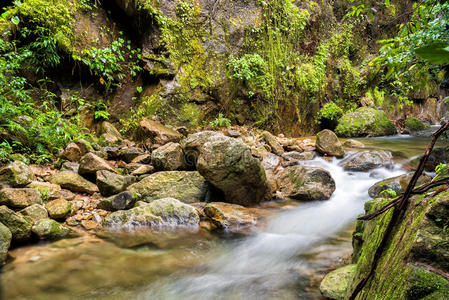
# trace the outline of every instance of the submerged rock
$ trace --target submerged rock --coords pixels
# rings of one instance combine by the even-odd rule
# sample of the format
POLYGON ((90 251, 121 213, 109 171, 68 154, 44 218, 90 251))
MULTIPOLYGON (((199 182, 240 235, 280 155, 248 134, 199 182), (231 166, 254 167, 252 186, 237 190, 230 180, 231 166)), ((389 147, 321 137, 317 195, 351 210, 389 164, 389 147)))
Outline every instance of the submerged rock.
POLYGON ((152 174, 139 182, 128 187, 128 191, 132 194, 136 194, 138 198, 148 202, 167 197, 171 197, 179 200, 185 203, 204 202, 208 188, 208 185, 205 179, 196 171, 165 171, 152 174))
POLYGON ((37 221, 36 221, 32 228, 32 232, 40 239, 51 240, 55 240, 70 237, 74 237, 78 235, 71 229, 54 220, 50 219, 42 219, 37 221))
MULTIPOLYGON (((389 189, 395 191, 397 195, 401 194, 405 190, 409 183, 414 173, 410 173, 383 180, 376 183, 368 190, 369 196, 372 198, 377 198, 382 196, 382 192, 389 189)), ((417 182, 417 186, 430 182, 433 178, 423 173, 420 177, 417 182)))
POLYGON ((224 193, 226 202, 247 206, 257 204, 269 198, 269 189, 265 173, 261 163, 258 159, 252 156, 250 148, 241 142, 231 138, 226 137, 213 140, 206 143, 201 149, 197 164, 198 170, 203 177, 213 185, 224 193))
POLYGON ((324 155, 334 156, 339 157, 343 157, 345 153, 343 149, 342 145, 335 133, 330 130, 326 129, 321 131, 316 135, 316 148, 318 152, 324 155))
POLYGON ((351 284, 353 279, 356 267, 355 263, 340 268, 333 271, 327 274, 322 281, 320 285, 320 291, 324 297, 331 299, 340 300, 346 299, 346 295, 351 284))
POLYGON ((34 175, 31 168, 24 163, 20 161, 15 161, 0 169, 0 182, 4 182, 8 184, 13 187, 23 187, 30 183, 34 180, 34 175))
POLYGON ((0 205, 7 205, 8 207, 19 208, 24 208, 31 205, 36 204, 42 204, 41 194, 36 190, 31 188, 5 188, 0 191, 0 205))
POLYGON ((213 202, 207 204, 204 208, 204 212, 212 221, 217 227, 231 233, 240 233, 250 231, 256 225, 257 221, 257 217, 249 211, 250 209, 239 205, 227 203, 219 202, 213 202))
POLYGON ((4 224, 0 223, 0 266, 4 264, 6 261, 10 244, 11 244, 12 234, 8 227, 7 228, 4 224))
POLYGON ((85 179, 78 174, 74 172, 70 171, 62 171, 50 176, 49 181, 52 183, 60 185, 62 188, 70 190, 70 191, 83 193, 92 194, 99 191, 97 186, 89 181, 85 179))
POLYGON ((335 182, 328 171, 321 168, 296 165, 286 168, 281 174, 279 180, 281 184, 280 190, 283 195, 298 200, 310 201, 313 200, 328 200, 336 189, 335 182))
POLYGON ((5 206, 0 206, 0 222, 4 225, 11 231, 13 240, 20 242, 26 241, 30 238, 31 234, 31 228, 34 222, 29 218, 24 216, 11 210, 5 206))
POLYGON ((378 151, 368 151, 368 150, 353 154, 344 160, 340 163, 346 171, 358 171, 365 172, 374 169, 383 167, 387 168, 391 168, 393 165, 392 155, 391 152, 382 150, 378 151))

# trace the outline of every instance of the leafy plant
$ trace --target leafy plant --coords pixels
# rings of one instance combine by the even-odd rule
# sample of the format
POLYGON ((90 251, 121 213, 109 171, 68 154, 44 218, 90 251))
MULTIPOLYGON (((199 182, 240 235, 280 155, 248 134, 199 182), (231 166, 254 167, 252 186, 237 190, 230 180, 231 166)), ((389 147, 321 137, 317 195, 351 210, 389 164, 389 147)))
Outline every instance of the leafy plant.
POLYGON ((325 104, 318 113, 317 120, 316 119, 317 124, 319 124, 321 128, 325 128, 329 129, 334 130, 343 114, 343 110, 337 105, 333 102, 332 102, 325 104))
POLYGON ((111 114, 107 111, 107 107, 105 103, 101 100, 97 100, 94 104, 94 119, 97 120, 101 121, 102 120, 108 120, 110 115, 111 114))
POLYGON ((231 122, 228 118, 224 117, 224 115, 220 113, 214 120, 210 122, 210 126, 211 126, 218 129, 219 128, 225 127, 229 128, 231 126, 231 122))
POLYGON ((397 197, 397 195, 396 191, 395 191, 390 188, 388 189, 387 189, 381 192, 380 195, 387 198, 393 198, 397 197))

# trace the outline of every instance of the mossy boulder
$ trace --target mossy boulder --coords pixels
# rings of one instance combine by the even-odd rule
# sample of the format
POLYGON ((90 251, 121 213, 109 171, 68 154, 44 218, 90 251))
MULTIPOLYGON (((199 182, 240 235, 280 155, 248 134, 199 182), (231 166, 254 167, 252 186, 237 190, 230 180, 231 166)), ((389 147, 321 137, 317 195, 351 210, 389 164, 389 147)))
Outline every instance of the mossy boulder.
POLYGON ((12 238, 12 234, 8 227, 7 228, 4 224, 0 223, 0 266, 4 264, 6 262, 8 250, 10 246, 12 238))
POLYGON ((335 132, 338 136, 345 137, 379 136, 395 135, 397 132, 393 122, 389 120, 385 113, 374 108, 362 107, 353 112, 345 114, 339 121, 339 123, 335 130, 335 132))
POLYGON ((31 234, 31 228, 33 224, 33 220, 18 213, 17 213, 3 205, 4 206, 0 206, 0 222, 4 225, 11 231, 13 240, 20 242, 26 241, 30 238, 31 234))
POLYGON ((37 190, 44 199, 52 199, 57 198, 61 189, 59 185, 48 182, 33 181, 25 187, 30 188, 37 190))
MULTIPOLYGON (((389 189, 393 190, 397 195, 401 194, 405 190, 414 174, 413 172, 410 173, 382 180, 376 183, 371 187, 369 188, 368 193, 371 198, 376 198, 384 196, 389 196, 387 195, 382 195, 382 192, 389 189)), ((424 174, 419 177, 417 182, 417 186, 430 182, 433 178, 428 175, 424 174)))
POLYGON ((67 217, 71 214, 72 210, 72 203, 64 199, 59 199, 48 202, 45 206, 45 207, 51 219, 62 219, 67 217))
POLYGON ((343 147, 337 136, 330 130, 326 129, 321 131, 316 135, 316 148, 318 152, 324 155, 334 156, 339 157, 343 157, 345 153, 343 149, 343 147))
POLYGON ((412 134, 415 132, 424 130, 425 129, 430 127, 429 124, 424 123, 417 119, 412 117, 413 118, 407 118, 405 121, 405 127, 408 132, 412 134))
POLYGON ((327 274, 321 282, 320 287, 320 291, 323 296, 330 299, 341 300, 346 299, 346 295, 349 288, 352 282, 356 268, 356 264, 352 264, 337 269, 327 274))
POLYGON ((0 182, 4 182, 13 187, 23 187, 32 182, 35 178, 31 168, 24 163, 20 161, 15 161, 0 169, 0 182))
POLYGON ((42 219, 37 221, 36 221, 32 228, 32 232, 40 239, 47 240, 55 240, 64 238, 77 236, 76 232, 69 228, 54 220, 50 219, 42 219))
POLYGON ((99 191, 97 186, 91 182, 85 179, 78 174, 72 171, 61 171, 49 177, 49 181, 54 184, 60 185, 62 188, 67 189, 73 192, 78 192, 83 193, 92 194, 99 191))
POLYGON ((23 215, 30 218, 34 221, 38 221, 39 220, 48 218, 48 213, 44 206, 38 204, 34 204, 25 208, 20 211, 19 212, 23 215))
POLYGON ((449 299, 449 282, 444 278, 440 275, 436 274, 429 270, 423 267, 416 267, 412 271, 407 290, 406 297, 407 300, 420 299, 432 300, 443 299, 449 299))
POLYGON ((137 196, 141 200, 148 202, 158 199, 169 197, 177 199, 185 203, 204 202, 208 189, 208 185, 205 179, 196 171, 164 171, 152 174, 137 183, 130 185, 127 190, 132 194, 137 196))
POLYGON ((41 194, 37 190, 30 188, 5 188, 0 191, 0 205, 6 205, 13 208, 24 208, 31 205, 36 204, 42 204, 41 194))
POLYGON ((328 171, 321 168, 296 165, 284 169, 280 175, 279 180, 281 186, 280 191, 284 196, 299 200, 307 201, 318 200, 328 200, 336 189, 335 182, 328 171))

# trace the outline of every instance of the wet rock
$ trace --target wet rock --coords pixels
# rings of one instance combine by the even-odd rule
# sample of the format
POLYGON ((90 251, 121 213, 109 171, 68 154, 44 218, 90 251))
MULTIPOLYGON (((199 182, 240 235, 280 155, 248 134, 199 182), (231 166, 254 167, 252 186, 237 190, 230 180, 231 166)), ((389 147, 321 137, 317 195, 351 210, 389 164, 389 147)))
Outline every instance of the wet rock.
POLYGON ((356 269, 356 265, 352 264, 335 270, 327 274, 322 281, 320 285, 320 291, 323 296, 330 299, 342 300, 346 299, 346 296, 352 282, 356 269))
POLYGON ((0 181, 8 184, 13 187, 23 187, 30 183, 34 180, 34 175, 31 168, 22 162, 20 161, 15 161, 0 169, 0 181))
POLYGON ((111 172, 116 172, 109 164, 106 160, 92 153, 88 153, 82 157, 80 161, 80 164, 78 173, 81 175, 95 175, 97 171, 103 170, 107 170, 111 172))
POLYGON ((317 156, 316 152, 308 151, 309 152, 304 152, 290 151, 292 152, 287 152, 282 155, 282 159, 283 158, 288 161, 297 161, 312 160, 317 156))
POLYGON ((25 216, 30 218, 34 221, 35 221, 48 218, 48 213, 44 206, 38 204, 34 204, 32 205, 27 207, 21 210, 20 213, 25 216))
POLYGON ((100 192, 104 196, 111 196, 119 193, 123 191, 131 184, 135 182, 135 177, 131 176, 124 176, 105 170, 100 170, 102 171, 97 171, 96 176, 96 182, 100 192))
POLYGON ((343 146, 350 148, 365 148, 365 146, 362 142, 351 139, 347 139, 343 144, 343 146))
POLYGON ((140 148, 136 147, 128 147, 120 150, 120 156, 125 162, 129 163, 133 161, 136 158, 142 155, 144 155, 144 151, 140 148))
POLYGON ((336 189, 335 182, 328 171, 321 168, 295 165, 287 168, 281 173, 279 181, 281 185, 280 190, 282 195, 288 197, 299 200, 309 201, 314 200, 328 200, 336 189))
POLYGON ((184 153, 181 147, 178 143, 168 143, 154 150, 151 155, 152 157, 152 164, 156 169, 170 171, 185 169, 186 165, 184 158, 184 153))
POLYGON ((171 197, 179 200, 185 203, 203 202, 205 198, 208 188, 206 181, 197 171, 165 171, 152 174, 140 181, 128 187, 128 191, 132 194, 136 194, 141 199, 147 202, 167 197, 171 197))
POLYGON ((257 204, 269 197, 269 189, 265 173, 260 161, 256 158, 252 156, 250 148, 241 142, 228 137, 213 139, 202 146, 197 165, 197 169, 204 178, 224 193, 226 202, 247 206, 257 204))
POLYGON ((374 169, 383 167, 387 168, 391 168, 393 165, 392 154, 388 151, 379 150, 381 151, 364 151, 356 153, 350 156, 344 160, 340 163, 346 171, 358 171, 365 172, 374 169))
POLYGON ((156 200, 149 204, 140 206, 127 210, 122 210, 112 213, 103 220, 102 225, 107 228, 120 229, 138 227, 165 228, 169 227, 170 228, 180 226, 198 226, 199 222, 199 217, 198 213, 194 207, 183 203, 173 198, 166 198, 156 200))
POLYGON ((83 193, 92 194, 99 191, 97 186, 89 181, 85 179, 78 174, 74 172, 70 171, 63 171, 53 175, 49 177, 49 181, 54 184, 58 184, 63 188, 75 192, 83 193))
POLYGON ((5 188, 0 191, 0 205, 6 205, 13 208, 24 208, 33 204, 42 204, 42 201, 40 193, 37 190, 29 188, 5 188))
POLYGON ((281 156, 284 152, 284 150, 281 144, 277 141, 276 137, 271 134, 270 132, 266 131, 265 130, 262 134, 262 136, 266 142, 271 148, 273 153, 279 156, 281 156))
POLYGON ((21 242, 25 241, 29 239, 31 235, 31 229, 33 222, 31 219, 13 211, 5 206, 0 206, 0 222, 8 228, 12 234, 12 239, 16 241, 21 242))
POLYGON ((219 228, 232 233, 242 233, 250 231, 254 228, 257 222, 257 217, 249 211, 250 209, 239 205, 227 203, 219 202, 213 202, 207 204, 204 208, 204 212, 218 228, 219 228))
POLYGON ((106 210, 111 211, 123 210, 132 208, 135 204, 136 200, 130 192, 126 191, 119 194, 101 200, 97 206, 97 208, 106 210))
POLYGON ((0 224, 0 266, 4 264, 6 262, 8 254, 8 250, 10 246, 11 242, 12 236, 11 232, 8 227, 7 227, 1 223, 0 224))
MULTIPOLYGON (((371 198, 375 198, 382 197, 382 192, 389 189, 393 190, 398 195, 404 192, 410 181, 414 173, 410 173, 383 180, 376 183, 368 190, 369 195, 371 198)), ((433 178, 425 174, 424 173, 417 181, 417 186, 430 182, 433 178)))
POLYGON ((162 145, 169 142, 178 142, 183 136, 178 132, 172 129, 165 126, 159 122, 150 120, 144 118, 140 121, 138 129, 136 133, 136 138, 143 140, 149 138, 153 144, 157 144, 162 145))
POLYGON ((62 158, 66 159, 72 162, 78 162, 80 159, 82 155, 82 151, 78 145, 76 143, 72 142, 67 145, 62 155, 62 158))
POLYGON ((72 206, 70 202, 64 199, 59 199, 48 202, 45 206, 45 207, 51 219, 62 219, 67 217, 71 214, 72 210, 72 206))
POLYGON ((71 229, 65 226, 54 220, 50 219, 43 219, 36 221, 32 228, 32 232, 40 239, 47 240, 55 240, 70 237, 76 236, 76 233, 71 229))
POLYGON ((27 185, 27 189, 28 188, 34 189, 39 192, 41 196, 45 199, 53 199, 58 197, 61 190, 61 186, 47 182, 45 182, 34 181, 27 185))
POLYGON ((326 129, 321 131, 316 135, 316 148, 318 152, 324 155, 334 156, 342 158, 345 155, 342 145, 339 140, 335 133, 330 130, 326 129))
POLYGON ((347 137, 376 136, 380 136, 393 135, 397 133, 397 131, 392 121, 388 119, 388 118, 384 112, 372 108, 362 107, 353 112, 349 112, 340 119, 339 124, 334 131, 338 136, 347 137))

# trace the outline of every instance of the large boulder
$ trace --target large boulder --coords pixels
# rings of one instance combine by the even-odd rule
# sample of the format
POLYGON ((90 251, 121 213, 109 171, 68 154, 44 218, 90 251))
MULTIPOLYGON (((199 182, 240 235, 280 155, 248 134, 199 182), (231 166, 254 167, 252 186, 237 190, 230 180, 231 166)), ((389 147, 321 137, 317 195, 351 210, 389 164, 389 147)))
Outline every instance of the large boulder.
POLYGON ((362 107, 353 112, 348 113, 341 118, 337 127, 336 126, 335 132, 338 136, 347 137, 376 136, 380 136, 393 135, 397 133, 397 131, 392 121, 388 119, 385 113, 376 109, 367 107, 362 107))
POLYGON ((219 202, 213 202, 207 204, 204 208, 204 212, 207 217, 219 228, 225 231, 233 233, 237 233, 246 232, 254 228, 257 222, 257 217, 247 208, 239 205, 227 203, 219 202))
MULTIPOLYGON (((371 187, 369 188, 368 193, 371 198, 375 198, 382 197, 382 192, 390 189, 394 191, 398 195, 405 191, 405 190, 414 174, 414 172, 382 180, 376 183, 371 187)), ((419 178, 417 182, 417 186, 430 182, 433 179, 430 175, 422 174, 419 178)))
POLYGON ((32 232, 40 239, 47 240, 55 240, 70 237, 76 236, 76 233, 71 229, 54 220, 50 219, 42 219, 37 221, 36 221, 32 228, 32 232))
POLYGON ((32 205, 27 207, 21 210, 20 211, 21 214, 32 219, 33 221, 37 221, 39 220, 48 218, 48 213, 44 206, 38 204, 34 204, 32 205))
POLYGON ((183 150, 184 150, 185 160, 187 167, 192 168, 196 167, 197 162, 201 149, 205 143, 213 139, 227 138, 222 132, 208 131, 202 131, 200 132, 191 134, 185 139, 180 143, 183 150))
POLYGON ((60 219, 68 217, 71 213, 72 211, 72 207, 71 202, 68 201, 64 199, 59 199, 48 202, 45 206, 45 207, 50 217, 51 218, 56 219, 60 219))
POLYGON ((171 197, 179 200, 185 203, 204 202, 208 188, 208 185, 205 179, 196 171, 165 171, 152 174, 140 181, 128 187, 128 191, 132 194, 136 194, 138 198, 148 202, 167 197, 171 197))
POLYGON ((273 153, 279 156, 281 156, 284 152, 283 146, 279 143, 275 136, 273 136, 270 132, 266 131, 265 130, 262 134, 262 136, 265 141, 270 147, 273 153))
POLYGON ((156 169, 170 171, 185 169, 187 167, 185 161, 184 157, 184 153, 180 145, 181 144, 170 142, 154 150, 151 155, 152 157, 152 164, 156 169))
POLYGON ((241 142, 232 138, 225 137, 212 140, 204 144, 200 151, 200 155, 197 162, 197 169, 203 177, 217 188, 222 191, 227 202, 247 206, 257 204, 269 197, 269 189, 265 172, 260 161, 256 158, 252 156, 250 148, 241 142))
POLYGON ((123 210, 133 208, 136 201, 136 200, 130 192, 126 191, 116 195, 103 199, 98 203, 97 208, 106 210, 111 211, 123 210))
POLYGON ((392 155, 391 152, 382 150, 378 151, 368 151, 368 150, 353 154, 344 160, 340 163, 346 171, 356 171, 365 172, 374 169, 383 167, 387 168, 391 168, 393 165, 392 155))
POLYGON ((42 204, 41 194, 37 190, 30 188, 5 188, 0 191, 0 205, 6 205, 13 208, 24 208, 31 205, 36 204, 42 204))
POLYGON ((405 127, 406 131, 410 133, 412 135, 420 135, 419 132, 421 132, 426 129, 429 129, 430 125, 426 123, 424 123, 417 119, 412 117, 413 118, 407 118, 405 121, 405 127))
POLYGON ((131 176, 125 176, 112 172, 105 170, 101 170, 96 172, 96 182, 100 192, 104 196, 111 196, 119 193, 123 191, 131 184, 135 181, 135 177, 131 176))
POLYGON ((106 160, 90 152, 89 152, 81 158, 78 173, 81 175, 95 175, 97 171, 104 170, 106 170, 112 172, 116 172, 106 160))
POLYGON ((198 226, 199 222, 199 216, 197 210, 192 206, 183 203, 173 198, 166 198, 156 200, 148 204, 139 206, 128 210, 123 210, 117 211, 104 218, 102 223, 103 227, 114 229, 124 229, 136 227, 165 228, 171 228, 181 226, 198 226))
POLYGON ((279 180, 281 184, 280 190, 282 195, 298 200, 310 201, 313 200, 328 200, 336 189, 335 182, 328 171, 321 168, 297 165, 288 167, 281 172, 279 180))
POLYGON ((91 182, 85 179, 78 174, 74 172, 70 171, 63 171, 53 174, 55 175, 50 176, 48 180, 52 183, 60 185, 62 188, 67 189, 73 192, 92 194, 99 191, 97 186, 91 182))
POLYGON ((67 145, 61 157, 72 162, 78 162, 82 156, 83 154, 81 149, 76 143, 72 142, 67 145))
POLYGON ((13 211, 5 206, 0 206, 0 222, 4 225, 11 231, 12 235, 12 239, 16 241, 21 242, 25 241, 29 239, 31 235, 31 229, 33 222, 31 219, 13 211))
POLYGON ((321 282, 320 287, 320 291, 323 296, 330 299, 341 300, 345 299, 352 282, 355 272, 356 268, 356 264, 352 264, 340 268, 333 271, 327 274, 321 282))
POLYGON ((316 147, 317 151, 324 155, 334 156, 339 157, 343 157, 345 153, 342 145, 335 133, 330 130, 326 129, 321 131, 316 135, 316 147))
POLYGON ((8 250, 10 246, 12 237, 12 234, 8 227, 7 228, 4 224, 0 223, 0 266, 4 264, 6 262, 8 250))
POLYGON ((4 182, 13 187, 23 187, 30 183, 34 180, 34 175, 30 167, 20 161, 15 161, 0 169, 0 182, 4 182))
POLYGON ((136 138, 141 139, 139 140, 144 140, 149 138, 153 144, 157 144, 162 145, 169 142, 178 142, 183 136, 178 132, 172 129, 165 126, 159 122, 150 120, 144 118, 140 121, 139 126, 136 132, 136 138))

